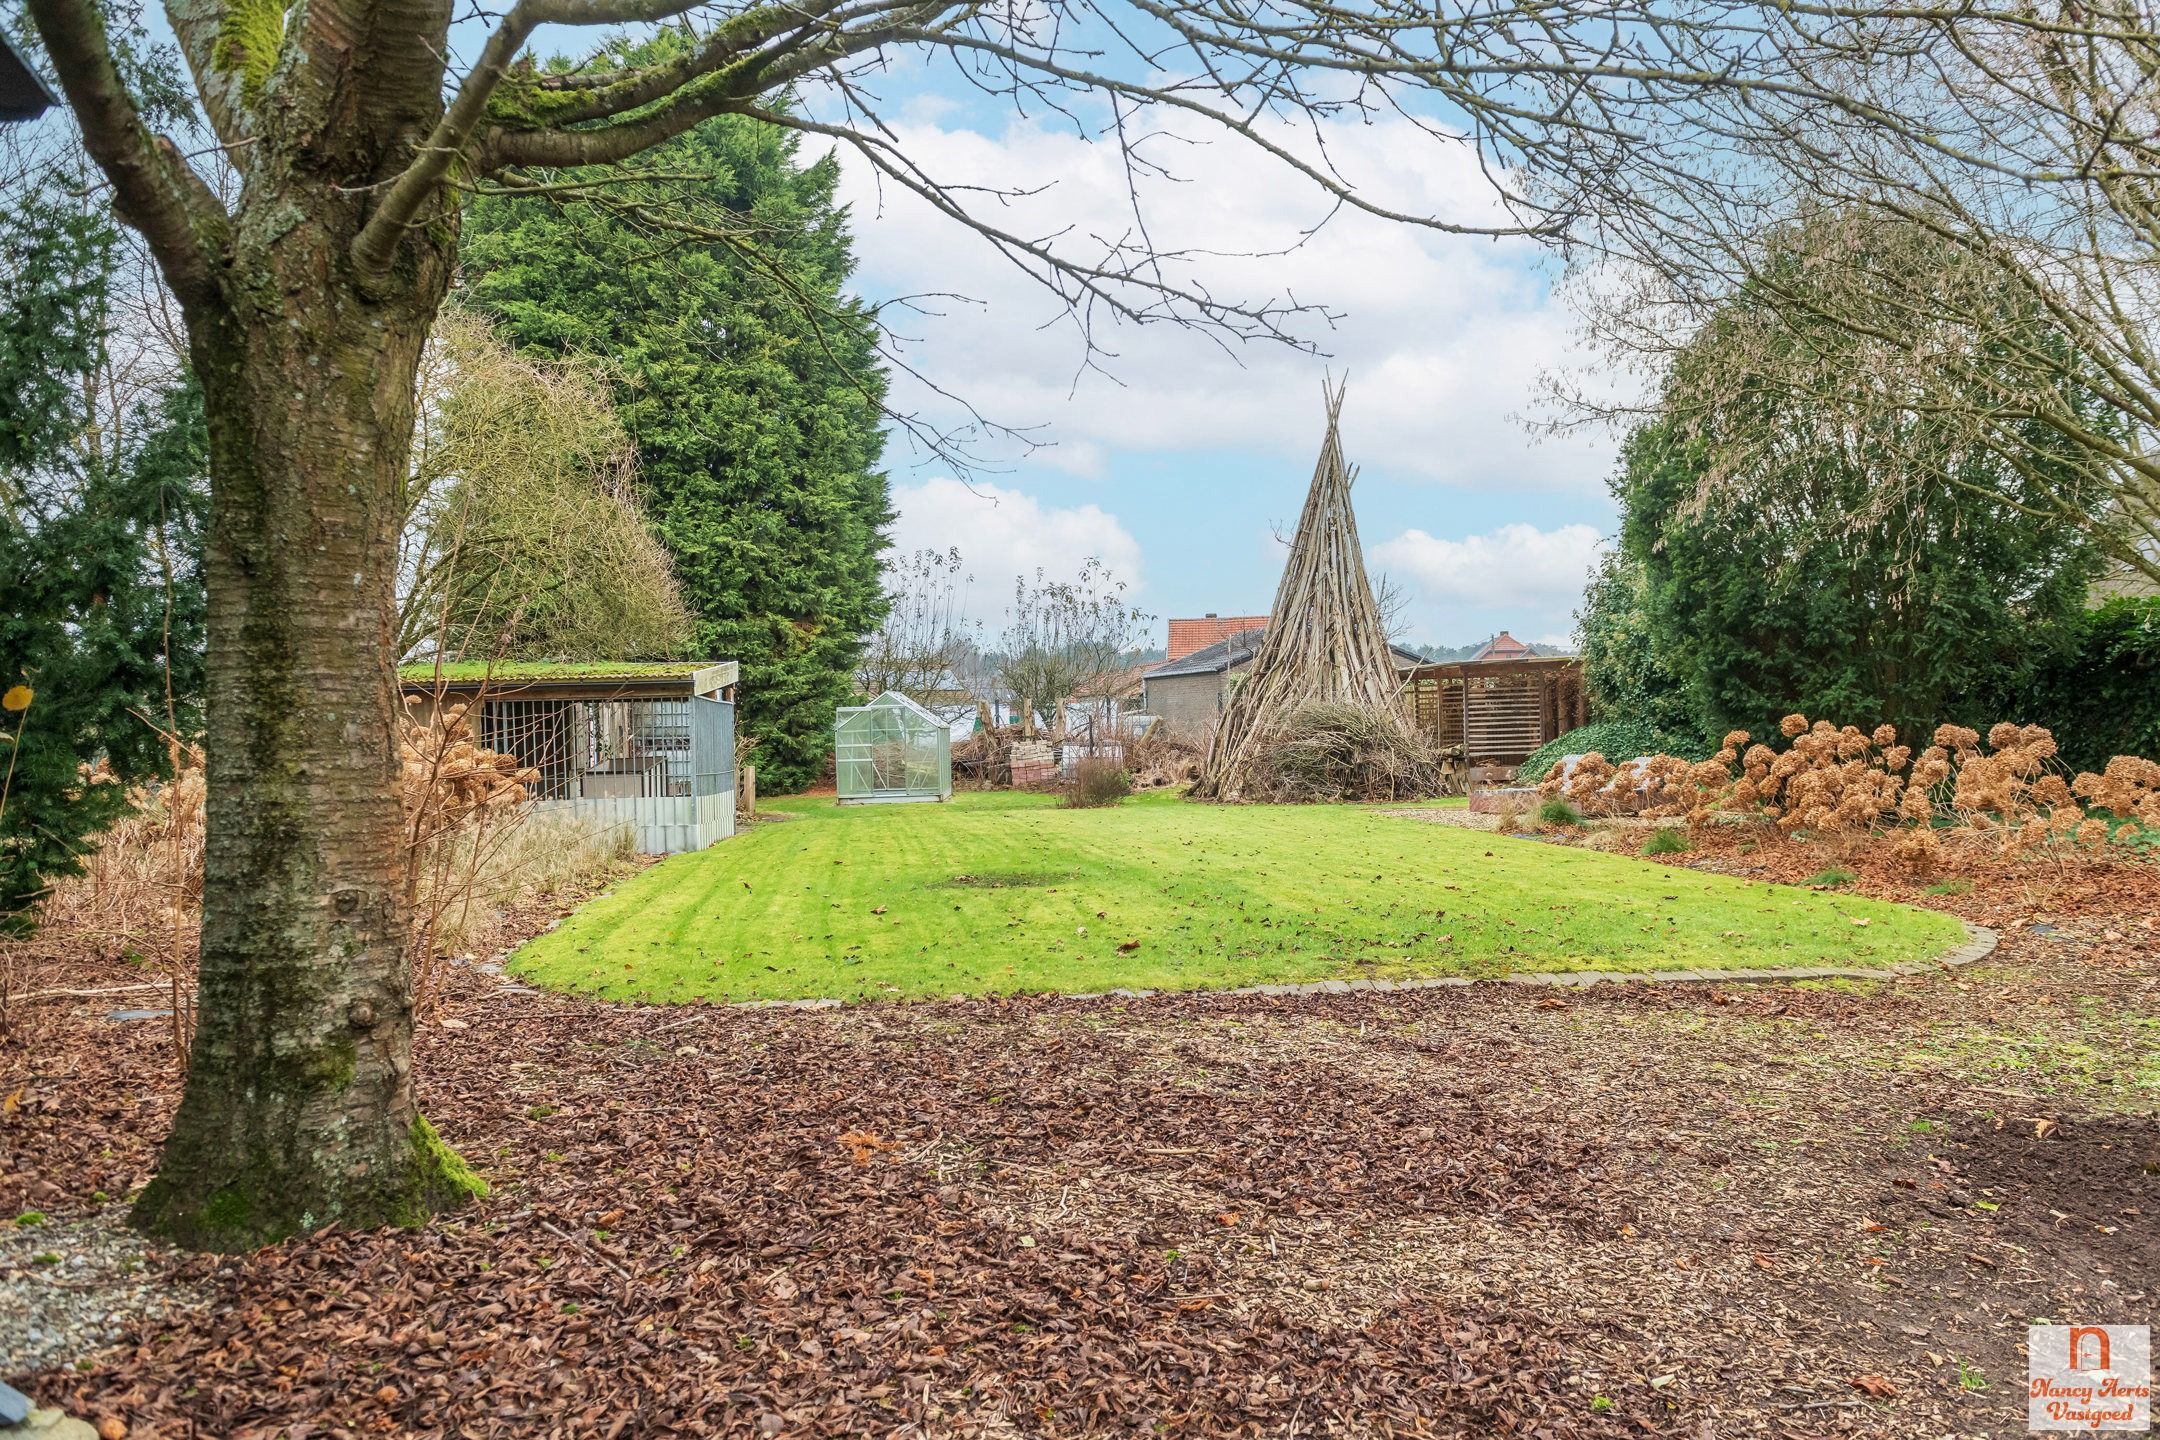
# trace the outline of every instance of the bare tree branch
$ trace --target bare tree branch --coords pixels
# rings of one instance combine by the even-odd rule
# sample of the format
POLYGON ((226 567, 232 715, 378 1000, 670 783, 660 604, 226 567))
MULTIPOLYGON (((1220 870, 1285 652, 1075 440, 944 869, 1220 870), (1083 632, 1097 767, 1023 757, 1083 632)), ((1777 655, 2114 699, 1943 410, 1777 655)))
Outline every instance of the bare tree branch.
POLYGON ((186 304, 206 303, 218 288, 211 257, 222 247, 227 213, 169 140, 149 132, 114 61, 95 0, 29 0, 28 7, 80 126, 85 147, 114 184, 122 215, 145 236, 175 294, 186 304))

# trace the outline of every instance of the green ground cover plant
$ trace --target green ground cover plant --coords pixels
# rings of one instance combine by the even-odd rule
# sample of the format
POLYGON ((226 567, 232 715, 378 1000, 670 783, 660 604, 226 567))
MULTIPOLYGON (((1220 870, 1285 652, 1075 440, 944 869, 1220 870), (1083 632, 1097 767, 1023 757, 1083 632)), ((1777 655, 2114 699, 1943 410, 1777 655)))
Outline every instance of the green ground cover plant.
POLYGON ((1561 827, 1579 826, 1583 819, 1581 812, 1565 800, 1554 797, 1541 802, 1536 812, 1536 820, 1543 825, 1561 827))
POLYGON ((842 808, 810 796, 779 802, 780 819, 704 852, 672 858, 622 883, 516 954, 512 970, 536 983, 623 999, 737 1001, 799 997, 888 998, 1145 988, 1186 989, 1358 977, 1487 976, 1530 971, 1714 969, 1788 965, 1886 966, 1939 953, 1964 938, 1955 919, 1894 904, 1660 867, 1645 861, 1407 820, 1361 806, 1208 807, 1153 793, 1109 809, 1066 810, 1051 796, 964 793, 945 805, 842 808))

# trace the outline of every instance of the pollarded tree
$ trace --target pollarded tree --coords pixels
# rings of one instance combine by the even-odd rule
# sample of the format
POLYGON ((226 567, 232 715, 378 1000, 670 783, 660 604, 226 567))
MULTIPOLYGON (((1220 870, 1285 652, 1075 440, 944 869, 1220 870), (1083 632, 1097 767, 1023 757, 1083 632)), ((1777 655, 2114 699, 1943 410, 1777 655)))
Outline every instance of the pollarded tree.
POLYGON ((406 481, 418 360, 457 261, 461 202, 476 189, 590 202, 610 188, 562 170, 621 163, 725 113, 831 139, 1065 299, 1083 338, 1105 318, 1199 324, 1222 336, 1285 336, 1302 307, 1212 291, 1191 267, 1203 257, 1155 246, 1144 206, 1168 159, 1162 132, 1248 147, 1331 203, 1456 233, 1554 233, 1579 206, 1568 177, 1626 135, 1630 120, 1697 92, 1784 84, 1751 43, 1756 7, 1686 7, 1663 0, 1479 0, 1458 9, 1386 0, 1059 0, 1018 8, 932 0, 522 0, 476 19, 444 0, 166 0, 210 142, 158 133, 121 69, 99 0, 27 0, 27 8, 86 145, 176 296, 206 408, 213 493, 206 554, 209 813, 197 1036, 185 1094, 138 1222, 193 1245, 242 1247, 316 1224, 411 1220, 468 1192, 471 1178, 427 1128, 413 1101, 392 686, 397 498, 406 481), (904 58, 945 60, 981 91, 1069 119, 1125 158, 1138 213, 1130 232, 1020 229, 1007 202, 1054 177, 1016 176, 1004 187, 943 182, 876 113, 876 77, 904 58), (1387 115, 1449 147, 1471 144, 1495 174, 1539 170, 1563 182, 1531 213, 1521 192, 1476 194, 1452 217, 1392 210, 1335 171, 1313 125, 1387 115), (541 26, 629 26, 687 23, 690 41, 663 60, 543 71, 522 59, 541 26), (494 26, 477 48, 453 42, 453 23, 494 26), (196 164, 229 166, 215 190, 196 164))
POLYGON ((886 614, 878 629, 864 638, 854 677, 856 692, 867 698, 894 690, 916 699, 945 698, 965 686, 960 674, 975 648, 975 636, 980 629, 962 614, 968 577, 957 546, 943 551, 924 547, 887 561, 885 583, 886 614))
POLYGON ((1018 708, 1024 732, 1033 735, 1036 717, 1047 716, 1056 735, 1065 734, 1067 700, 1101 697, 1115 682, 1122 657, 1136 645, 1149 616, 1126 603, 1126 586, 1097 557, 1088 557, 1071 580, 1050 580, 1039 568, 1033 579, 1018 575, 1000 642, 995 674, 1018 708))

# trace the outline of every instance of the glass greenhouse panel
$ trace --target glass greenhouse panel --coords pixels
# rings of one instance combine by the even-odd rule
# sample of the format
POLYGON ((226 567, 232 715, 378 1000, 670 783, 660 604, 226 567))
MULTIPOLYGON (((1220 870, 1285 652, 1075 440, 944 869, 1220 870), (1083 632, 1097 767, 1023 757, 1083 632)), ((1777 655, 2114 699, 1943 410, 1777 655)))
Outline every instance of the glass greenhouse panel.
POLYGON ((835 782, 840 803, 869 803, 943 800, 951 795, 949 723, 898 692, 887 692, 865 706, 840 708, 835 717, 835 782))

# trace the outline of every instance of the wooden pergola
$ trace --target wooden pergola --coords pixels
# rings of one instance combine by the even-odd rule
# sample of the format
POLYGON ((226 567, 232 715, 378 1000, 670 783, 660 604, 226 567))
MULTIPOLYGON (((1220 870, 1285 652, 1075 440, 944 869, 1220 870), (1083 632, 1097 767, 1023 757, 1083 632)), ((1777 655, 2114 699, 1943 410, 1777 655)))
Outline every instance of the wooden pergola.
POLYGON ((1587 706, 1580 661, 1575 656, 1538 656, 1519 659, 1445 662, 1418 666, 1404 674, 1404 693, 1416 726, 1440 744, 1461 744, 1470 765, 1516 765, 1545 743, 1587 722, 1587 706))

